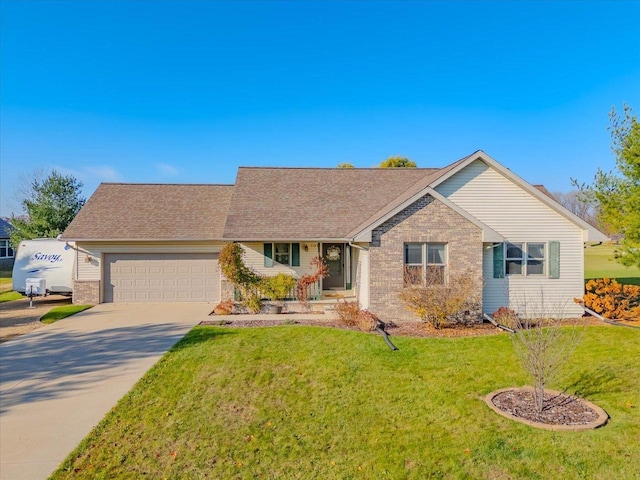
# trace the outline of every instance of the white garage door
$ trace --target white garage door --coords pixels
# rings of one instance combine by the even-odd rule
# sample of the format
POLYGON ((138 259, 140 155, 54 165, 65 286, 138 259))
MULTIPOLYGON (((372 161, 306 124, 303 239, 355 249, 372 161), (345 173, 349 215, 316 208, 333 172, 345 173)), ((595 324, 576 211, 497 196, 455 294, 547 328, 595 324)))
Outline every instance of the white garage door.
POLYGON ((176 253, 172 254, 148 253, 131 254, 127 253, 105 254, 105 275, 104 302, 126 303, 131 302, 198 302, 219 300, 219 282, 218 255, 211 253, 176 253))

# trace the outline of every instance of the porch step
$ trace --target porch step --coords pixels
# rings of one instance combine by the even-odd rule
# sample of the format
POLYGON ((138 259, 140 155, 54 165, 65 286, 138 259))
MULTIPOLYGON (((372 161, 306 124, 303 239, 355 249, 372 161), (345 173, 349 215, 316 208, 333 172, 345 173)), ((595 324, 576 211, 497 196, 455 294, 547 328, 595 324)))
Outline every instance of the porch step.
MULTIPOLYGON (((352 291, 339 291, 327 298, 323 292, 323 298, 318 300, 310 300, 308 304, 310 311, 325 312, 331 312, 335 310, 335 306, 340 300, 347 301, 356 301, 356 298, 352 291)), ((296 301, 285 301, 288 310, 293 311, 302 310, 302 305, 296 301)))

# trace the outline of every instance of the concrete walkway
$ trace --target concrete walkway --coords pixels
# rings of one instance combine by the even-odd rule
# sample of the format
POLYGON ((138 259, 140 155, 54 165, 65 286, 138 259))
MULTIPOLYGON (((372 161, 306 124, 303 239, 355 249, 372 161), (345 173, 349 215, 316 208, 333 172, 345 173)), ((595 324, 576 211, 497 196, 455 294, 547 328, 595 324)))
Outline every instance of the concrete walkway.
POLYGON ((166 304, 125 305, 103 304, 0 345, 0 480, 35 480, 47 478, 88 433, 151 366, 194 325, 211 318, 206 315, 213 309, 213 304, 166 304))

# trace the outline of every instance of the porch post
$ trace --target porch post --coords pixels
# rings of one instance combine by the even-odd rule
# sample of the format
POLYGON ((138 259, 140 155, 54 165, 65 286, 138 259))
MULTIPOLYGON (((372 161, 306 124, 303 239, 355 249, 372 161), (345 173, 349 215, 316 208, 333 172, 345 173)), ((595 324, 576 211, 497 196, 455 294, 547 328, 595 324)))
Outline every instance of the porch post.
MULTIPOLYGON (((319 294, 319 298, 322 299, 323 283, 323 278, 321 277, 318 281, 319 294)), ((318 252, 317 254, 319 258, 323 258, 322 254, 323 248, 322 242, 318 242, 318 252)))
POLYGON ((344 257, 345 267, 345 276, 346 290, 350 290, 352 285, 351 270, 352 270, 351 265, 351 248, 349 244, 344 244, 344 251, 345 259, 344 257))

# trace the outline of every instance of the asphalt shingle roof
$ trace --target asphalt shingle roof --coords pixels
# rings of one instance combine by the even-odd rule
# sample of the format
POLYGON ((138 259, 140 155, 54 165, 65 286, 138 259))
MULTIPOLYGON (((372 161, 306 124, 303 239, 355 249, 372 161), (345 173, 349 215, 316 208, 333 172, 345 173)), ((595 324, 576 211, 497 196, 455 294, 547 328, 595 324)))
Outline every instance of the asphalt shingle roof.
POLYGON ((364 169, 239 167, 235 185, 144 184, 102 183, 63 234, 62 238, 68 240, 229 240, 249 241, 276 240, 343 240, 352 238, 363 229, 424 189, 470 157, 466 157, 444 168, 374 168, 364 169))
POLYGON ((62 235, 62 239, 71 240, 221 240, 230 200, 234 189, 233 185, 152 184, 104 183, 100 185, 62 235))
POLYGON ((436 173, 440 169, 422 169, 402 168, 388 169, 374 168, 370 169, 270 168, 241 167, 238 171, 236 184, 227 217, 224 238, 231 240, 273 240, 346 239, 350 231, 381 210, 413 185, 436 173))

